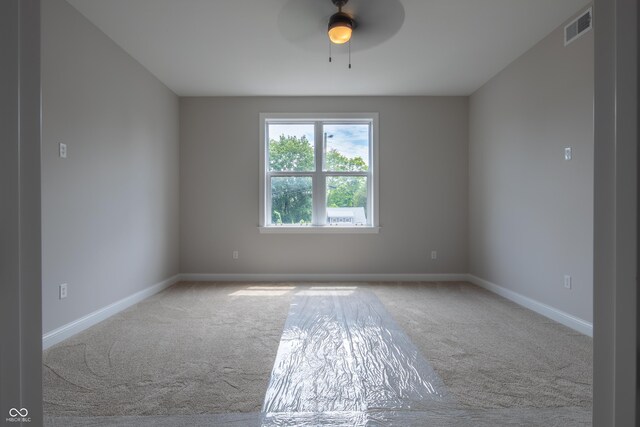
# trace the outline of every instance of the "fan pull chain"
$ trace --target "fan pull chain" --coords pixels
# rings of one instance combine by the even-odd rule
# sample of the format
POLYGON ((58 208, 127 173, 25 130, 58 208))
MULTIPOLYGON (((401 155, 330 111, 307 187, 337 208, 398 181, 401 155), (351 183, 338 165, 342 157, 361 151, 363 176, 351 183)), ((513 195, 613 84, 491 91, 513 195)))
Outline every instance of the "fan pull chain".
POLYGON ((349 44, 348 48, 349 52, 349 63, 348 68, 351 69, 351 39, 350 38, 348 44, 349 44))
POLYGON ((329 41, 329 62, 332 62, 331 48, 331 44, 332 44, 330 40, 329 41))

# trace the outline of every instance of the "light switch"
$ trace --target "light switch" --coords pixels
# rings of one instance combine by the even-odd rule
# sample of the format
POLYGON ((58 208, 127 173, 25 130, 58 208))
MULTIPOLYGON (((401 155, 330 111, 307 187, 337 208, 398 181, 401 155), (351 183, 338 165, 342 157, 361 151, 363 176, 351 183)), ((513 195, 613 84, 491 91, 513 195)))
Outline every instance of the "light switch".
POLYGON ((564 150, 564 159, 567 160, 567 161, 572 159, 572 148, 570 147, 565 147, 564 150))
POLYGON ((67 158, 67 145, 64 143, 59 143, 59 157, 62 158, 67 158))

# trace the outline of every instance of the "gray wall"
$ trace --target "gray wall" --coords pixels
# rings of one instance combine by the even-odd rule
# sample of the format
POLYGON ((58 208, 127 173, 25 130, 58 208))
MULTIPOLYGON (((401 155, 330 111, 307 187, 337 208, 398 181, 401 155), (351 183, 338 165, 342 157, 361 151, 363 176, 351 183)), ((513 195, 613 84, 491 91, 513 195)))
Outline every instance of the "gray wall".
POLYGON ((467 269, 468 162, 467 157, 468 125, 468 99, 464 97, 333 97, 297 98, 247 97, 242 98, 182 98, 180 111, 181 271, 185 273, 265 273, 284 274, 307 273, 465 273, 467 269), (259 177, 259 116, 260 112, 379 112, 380 234, 358 235, 258 234, 259 177), (438 250, 438 260, 430 261, 430 250, 438 250), (238 260, 231 259, 234 248, 241 252, 238 260))
POLYGON ((42 154, 43 328, 46 332, 179 273, 178 238, 179 195, 178 98, 147 71, 63 0, 48 0, 43 3, 42 52, 43 117, 42 154), (58 142, 68 143, 68 159, 58 158, 58 142), (68 283, 68 299, 58 300, 59 283, 68 283))
POLYGON ((639 51, 638 28, 640 8, 637 1, 615 0, 595 0, 594 15, 596 19, 595 62, 595 199, 594 302, 594 370, 593 393, 594 402, 593 425, 597 427, 628 427, 640 425, 638 386, 638 363, 640 359, 638 301, 638 198, 638 154, 638 55, 639 51))
POLYGON ((474 93, 470 99, 470 136, 469 147, 470 177, 470 273, 491 282, 588 321, 592 321, 593 263, 593 31, 564 48, 563 29, 558 28, 474 93), (573 277, 573 290, 568 290, 562 286, 565 273, 573 277), (564 161, 564 146, 573 147, 573 160, 564 161))
POLYGON ((0 419, 3 425, 42 425, 42 379, 41 266, 41 249, 40 126, 40 0, 5 0, 0 3, 0 97, 0 202, 0 419), (27 408, 31 423, 14 423, 7 420, 11 408, 27 408))

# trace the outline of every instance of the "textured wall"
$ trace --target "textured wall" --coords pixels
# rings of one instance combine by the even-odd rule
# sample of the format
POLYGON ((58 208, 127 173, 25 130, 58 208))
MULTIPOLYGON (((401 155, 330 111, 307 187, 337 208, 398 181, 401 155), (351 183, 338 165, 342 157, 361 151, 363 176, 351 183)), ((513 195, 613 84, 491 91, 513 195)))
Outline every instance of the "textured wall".
POLYGON ((178 273, 178 182, 179 176, 178 149, 178 98, 154 77, 63 0, 43 1, 42 55, 43 115, 42 155, 43 295, 43 331, 47 332, 178 273), (58 300, 59 283, 68 283, 68 299, 58 300), (68 159, 57 157, 60 141, 68 144, 68 159))
POLYGON ((182 273, 370 273, 465 273, 467 269, 468 156, 468 97, 300 97, 296 98, 258 97, 208 98, 181 98, 180 118, 181 268, 182 273), (259 214, 259 116, 261 112, 379 112, 380 233, 363 235, 260 234, 257 227, 259 214), (430 250, 438 250, 438 260, 430 261, 430 250), (232 250, 241 252, 238 260, 232 260, 232 250))
POLYGON ((506 68, 471 96, 469 157, 470 169, 470 273, 484 279, 588 321, 592 321, 593 264, 593 31, 564 48, 561 26, 506 68), (573 290, 566 290, 563 285, 564 274, 573 276, 573 290), (573 147, 573 160, 564 161, 564 149, 567 145, 573 147))

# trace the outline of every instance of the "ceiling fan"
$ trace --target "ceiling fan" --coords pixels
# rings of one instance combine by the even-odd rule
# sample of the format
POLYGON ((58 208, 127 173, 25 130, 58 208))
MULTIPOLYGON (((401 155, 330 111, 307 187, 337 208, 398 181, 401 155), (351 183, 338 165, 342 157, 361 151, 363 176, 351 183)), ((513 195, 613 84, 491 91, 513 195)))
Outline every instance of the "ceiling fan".
POLYGON ((404 8, 400 0, 288 0, 281 10, 278 19, 278 26, 281 34, 293 44, 307 51, 323 51, 326 47, 326 37, 329 36, 329 46, 343 50, 342 46, 355 52, 370 49, 385 42, 396 34, 402 26, 405 17, 404 8))
POLYGON ((352 16, 342 11, 342 8, 349 0, 332 0, 332 3, 338 8, 338 12, 334 13, 329 20, 327 33, 330 41, 329 48, 329 62, 332 62, 331 48, 331 44, 341 44, 348 43, 349 63, 347 68, 352 69, 351 60, 351 39, 352 33, 356 26, 356 22, 352 16))
POLYGON ((347 4, 348 0, 332 0, 332 3, 338 8, 338 12, 335 13, 330 17, 328 25, 328 36, 331 42, 335 44, 343 44, 350 41, 353 30, 357 24, 352 16, 342 11, 342 7, 347 4))

